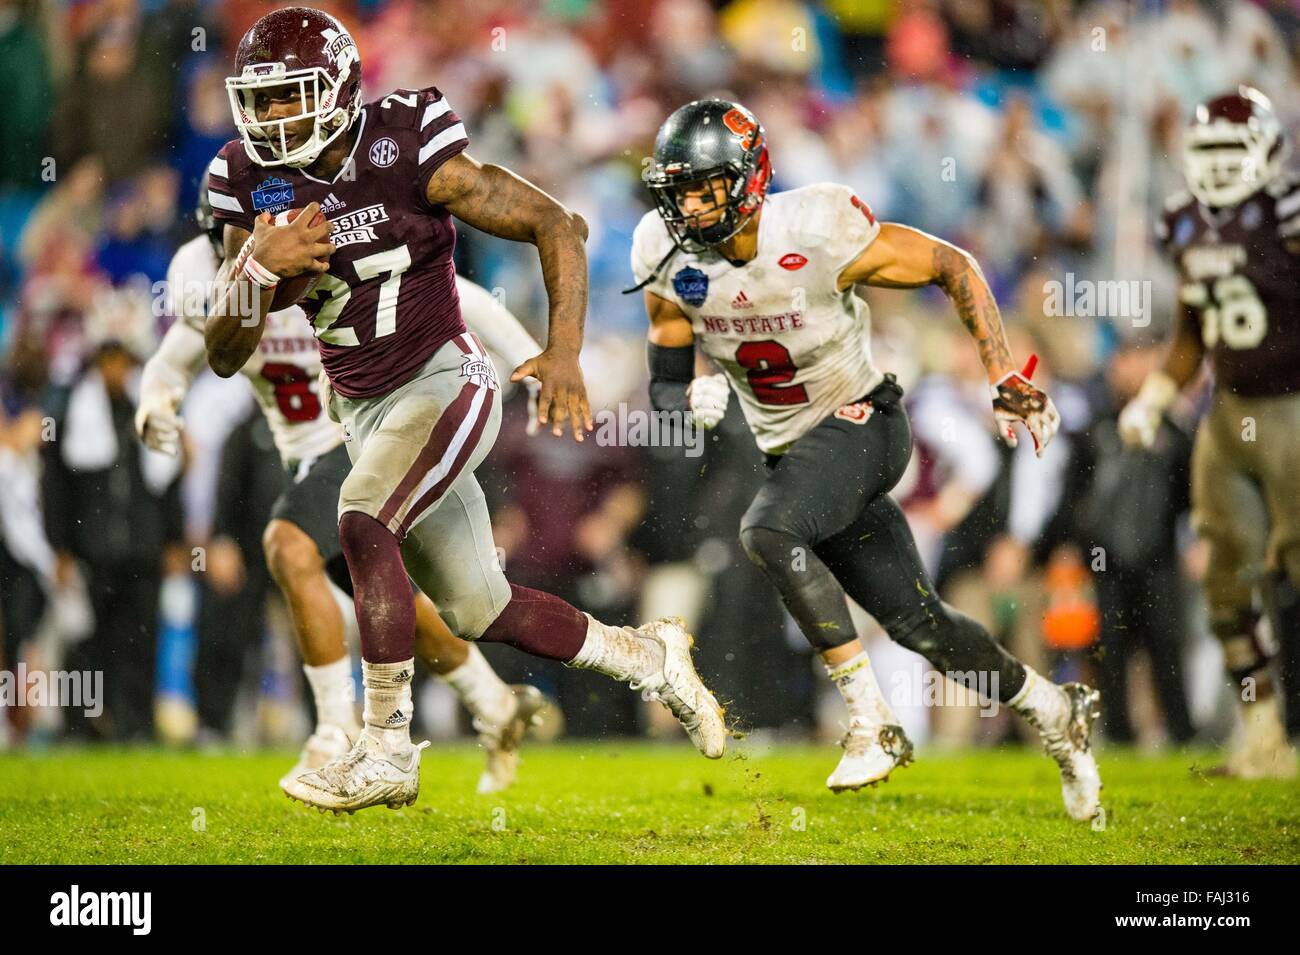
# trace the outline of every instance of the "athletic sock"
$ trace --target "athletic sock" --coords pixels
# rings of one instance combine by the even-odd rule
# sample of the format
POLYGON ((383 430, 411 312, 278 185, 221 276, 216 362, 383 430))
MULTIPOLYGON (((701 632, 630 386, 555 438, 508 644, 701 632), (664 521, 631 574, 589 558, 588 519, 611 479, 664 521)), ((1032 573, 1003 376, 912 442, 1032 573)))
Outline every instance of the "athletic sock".
POLYGON ((483 641, 505 643, 531 655, 565 662, 572 661, 582 648, 588 627, 586 615, 559 598, 547 593, 511 584, 512 599, 479 639, 483 641))
POLYGON ((317 725, 333 725, 351 731, 358 725, 354 707, 356 697, 351 658, 346 655, 335 662, 314 666, 304 664, 303 671, 311 688, 315 703, 317 725))
POLYGON ((873 726, 897 724, 897 719, 881 691, 866 652, 862 651, 850 659, 839 664, 824 664, 829 677, 839 690, 852 718, 857 718, 873 726))
POLYGON ((457 693, 461 701, 474 717, 493 727, 504 725, 514 714, 516 707, 515 697, 511 689, 496 673, 478 648, 471 644, 468 649, 468 657, 464 663, 442 677, 457 693))
POLYGON ((395 663, 407 661, 414 655, 415 631, 415 601, 396 537, 380 522, 362 512, 350 511, 342 515, 339 525, 340 539, 354 587, 354 598, 363 658, 378 663, 395 663))
POLYGON ((1041 729, 1058 726, 1066 722, 1070 716, 1070 701, 1062 688, 1035 671, 1032 667, 1024 664, 1025 681, 1021 689, 1006 703, 1041 729))
POLYGON ((622 682, 632 682, 657 672, 664 664, 662 647, 654 641, 640 637, 631 628, 606 625, 584 613, 587 624, 586 635, 580 651, 567 663, 569 667, 594 670, 622 682))
POLYGON ((409 726, 413 712, 411 685, 414 672, 414 658, 395 663, 373 663, 363 660, 364 704, 363 717, 366 735, 381 743, 386 751, 391 752, 402 750, 410 746, 409 726))

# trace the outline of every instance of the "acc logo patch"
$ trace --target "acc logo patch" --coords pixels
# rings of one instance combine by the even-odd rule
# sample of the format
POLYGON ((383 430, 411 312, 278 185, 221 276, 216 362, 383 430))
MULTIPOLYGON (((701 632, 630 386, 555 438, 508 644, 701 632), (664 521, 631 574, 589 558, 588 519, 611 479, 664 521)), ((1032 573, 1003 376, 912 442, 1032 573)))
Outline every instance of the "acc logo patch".
POLYGON ((842 406, 834 412, 834 417, 860 425, 865 423, 873 410, 871 402, 859 402, 842 406))
POLYGON ((707 298, 709 282, 708 276, 701 271, 692 267, 684 267, 673 276, 672 283, 675 291, 680 298, 689 305, 696 306, 702 305, 707 298))
POLYGON ((779 259, 778 264, 783 268, 787 270, 794 271, 800 269, 806 265, 809 260, 804 256, 797 253, 788 253, 779 259))
POLYGON ((294 196, 293 186, 284 179, 273 177, 262 182, 251 194, 252 203, 254 210, 275 213, 286 210, 292 207, 294 196))
POLYGON ((382 168, 390 166, 398 159, 398 147, 395 141, 389 137, 384 137, 373 143, 369 152, 370 161, 376 166, 382 168))

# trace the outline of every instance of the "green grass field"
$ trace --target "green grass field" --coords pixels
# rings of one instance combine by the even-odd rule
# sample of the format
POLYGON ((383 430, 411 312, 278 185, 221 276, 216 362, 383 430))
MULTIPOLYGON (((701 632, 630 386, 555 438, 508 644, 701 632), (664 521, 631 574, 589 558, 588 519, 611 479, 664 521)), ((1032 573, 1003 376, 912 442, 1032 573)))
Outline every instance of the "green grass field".
POLYGON ((567 862, 670 863, 1294 863, 1300 860, 1300 783, 1213 781, 1188 772, 1192 763, 1211 764, 1210 754, 1151 757, 1113 750, 1101 753, 1107 821, 1103 831, 1070 822, 1062 810, 1055 765, 1027 750, 926 756, 874 791, 834 796, 822 785, 837 756, 834 747, 752 748, 711 764, 684 747, 622 743, 539 747, 526 751, 518 785, 508 794, 480 798, 472 791, 481 764, 478 752, 468 746, 425 751, 420 800, 400 813, 380 807, 336 819, 287 801, 275 785, 291 754, 216 756, 187 752, 89 750, 0 756, 0 863, 562 863, 567 862))

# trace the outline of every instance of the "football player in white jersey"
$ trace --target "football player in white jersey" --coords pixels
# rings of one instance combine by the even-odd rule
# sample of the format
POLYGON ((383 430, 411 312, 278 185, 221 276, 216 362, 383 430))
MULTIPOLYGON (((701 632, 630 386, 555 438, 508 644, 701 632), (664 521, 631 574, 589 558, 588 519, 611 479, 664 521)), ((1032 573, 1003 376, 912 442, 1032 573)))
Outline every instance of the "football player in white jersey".
POLYGON ((934 592, 905 519, 889 494, 911 458, 911 436, 898 385, 871 362, 869 310, 853 290, 856 283, 895 288, 937 285, 947 293, 976 344, 988 373, 993 412, 1005 441, 1016 444, 1016 424, 1026 427, 1041 455, 1060 423, 1052 402, 1013 361, 996 304, 980 269, 969 253, 903 225, 879 222, 849 187, 828 183, 767 195, 771 172, 763 129, 747 108, 722 100, 701 100, 677 109, 660 129, 646 180, 657 206, 636 227, 631 262, 648 310, 652 402, 657 410, 687 413, 706 428, 720 421, 733 389, 767 463, 767 478, 742 521, 740 536, 747 554, 768 575, 842 694, 850 714, 842 758, 826 784, 836 792, 876 784, 911 759, 912 748, 878 685, 849 615, 846 593, 871 613, 894 640, 926 657, 938 670, 972 688, 989 688, 1038 728, 1047 751, 1058 762, 1067 812, 1079 821, 1099 814, 1101 782, 1089 740, 1100 697, 1081 683, 1058 686, 1008 654, 980 625, 942 602, 934 592), (723 370, 720 374, 695 377, 695 345, 723 370))
MULTIPOLYGON (((348 752, 361 730, 356 714, 352 662, 345 645, 345 622, 330 583, 351 595, 351 583, 338 535, 336 512, 339 488, 350 469, 341 426, 326 415, 316 389, 321 362, 309 321, 298 306, 267 315, 267 328, 258 349, 241 369, 266 417, 291 482, 277 502, 262 541, 268 566, 284 594, 316 707, 316 725, 295 766, 281 779, 281 785, 348 752)), ((196 215, 206 231, 177 250, 167 275, 168 310, 176 319, 143 372, 137 429, 146 446, 175 455, 179 452, 183 423, 177 411, 196 374, 204 367, 203 314, 221 258, 221 232, 204 200, 196 215)), ((432 671, 449 684, 471 713, 488 761, 477 787, 481 794, 509 788, 516 775, 519 743, 544 701, 539 691, 530 686, 508 686, 496 674, 476 646, 452 636, 427 597, 417 593, 417 652, 432 671)), ((458 276, 457 286, 466 323, 494 351, 516 365, 541 349, 519 322, 484 289, 458 276)))

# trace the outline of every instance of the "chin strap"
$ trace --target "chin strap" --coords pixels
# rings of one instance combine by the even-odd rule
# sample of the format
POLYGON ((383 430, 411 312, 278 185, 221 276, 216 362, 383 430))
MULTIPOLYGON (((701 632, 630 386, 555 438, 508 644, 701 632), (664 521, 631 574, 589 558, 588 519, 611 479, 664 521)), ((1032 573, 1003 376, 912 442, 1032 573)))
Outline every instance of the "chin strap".
POLYGON ((664 268, 679 251, 678 247, 675 243, 674 245, 653 270, 643 281, 632 287, 622 290, 622 294, 630 294, 641 290, 657 278, 660 273, 664 268))

